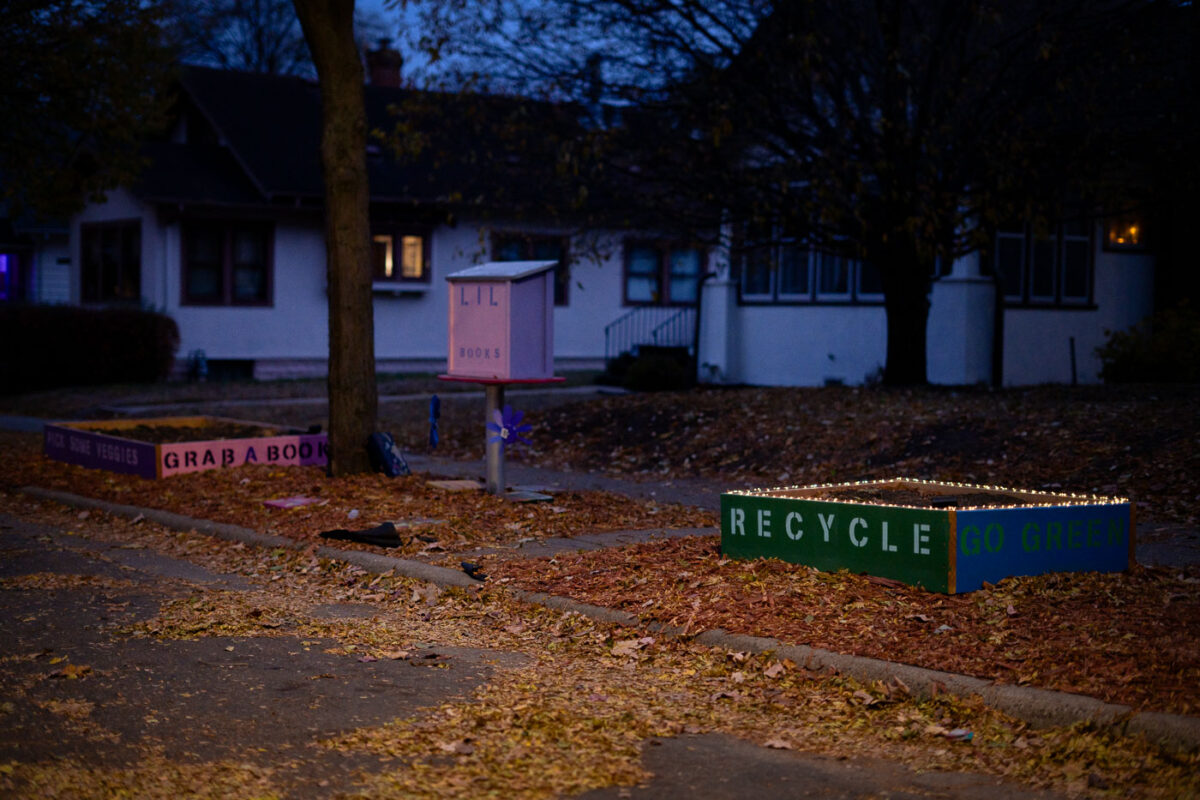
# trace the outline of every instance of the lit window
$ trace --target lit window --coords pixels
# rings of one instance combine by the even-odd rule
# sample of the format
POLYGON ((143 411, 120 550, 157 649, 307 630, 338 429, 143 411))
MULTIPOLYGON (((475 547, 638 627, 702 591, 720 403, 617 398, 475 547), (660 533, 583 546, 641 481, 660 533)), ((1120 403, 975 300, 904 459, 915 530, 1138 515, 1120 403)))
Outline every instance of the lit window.
POLYGON ((372 259, 374 276, 378 279, 392 279, 394 270, 394 255, 393 240, 391 235, 374 235, 372 241, 372 259))
POLYGON ((1123 215, 1106 221, 1104 239, 1104 246, 1106 250, 1117 251, 1141 251, 1145 249, 1145 228, 1139 215, 1123 215))
POLYGON ((424 274, 424 247, 422 237, 409 235, 402 237, 401 277, 407 279, 421 279, 424 274))
POLYGON ((428 281, 426 245, 426 237, 418 233, 373 233, 371 241, 371 255, 373 279, 378 282, 396 281, 401 282, 428 281))

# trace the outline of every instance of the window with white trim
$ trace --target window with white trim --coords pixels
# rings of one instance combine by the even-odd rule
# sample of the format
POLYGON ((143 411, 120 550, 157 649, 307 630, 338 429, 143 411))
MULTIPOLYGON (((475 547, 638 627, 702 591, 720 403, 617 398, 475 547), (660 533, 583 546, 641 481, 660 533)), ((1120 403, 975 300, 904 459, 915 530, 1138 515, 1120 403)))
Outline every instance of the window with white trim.
POLYGON ((628 241, 625 249, 624 300, 626 305, 689 305, 696 301, 704 265, 704 253, 700 248, 669 242, 642 242, 628 241))
POLYGON ((786 235, 776 229, 769 243, 759 244, 748 237, 740 264, 740 300, 744 303, 806 303, 823 302, 838 303, 861 302, 868 303, 883 302, 882 283, 877 269, 861 261, 839 254, 810 249, 798 238, 786 235))
POLYGON ((371 255, 373 281, 379 283, 395 282, 400 283, 429 282, 428 237, 424 231, 375 226, 372 234, 371 255))
POLYGON ((192 220, 184 222, 182 232, 183 254, 183 304, 188 305, 269 305, 271 301, 272 246, 273 230, 269 223, 233 222, 214 220, 192 220))
POLYGON ((1093 247, 1089 223, 1083 219, 1060 223, 1047 231, 1036 231, 1031 225, 1010 225, 998 230, 995 235, 992 252, 993 269, 999 274, 1006 303, 1010 305, 1055 306, 1081 306, 1091 303, 1094 265, 1092 255, 1093 247))
POLYGON ((84 302, 135 303, 140 300, 141 292, 141 220, 126 220, 117 222, 87 223, 80 225, 82 298, 84 302))

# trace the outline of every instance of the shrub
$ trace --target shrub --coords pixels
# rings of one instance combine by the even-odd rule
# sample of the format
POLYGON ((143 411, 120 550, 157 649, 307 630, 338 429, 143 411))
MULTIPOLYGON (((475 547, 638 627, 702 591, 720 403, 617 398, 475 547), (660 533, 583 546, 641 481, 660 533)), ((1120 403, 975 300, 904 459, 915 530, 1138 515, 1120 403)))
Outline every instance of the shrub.
POLYGON ((1200 315, 1185 302, 1178 306, 1155 314, 1126 331, 1108 332, 1108 341, 1095 351, 1103 364, 1099 375, 1107 383, 1164 382, 1189 383, 1200 381, 1200 315))
POLYGON ((595 378, 595 383, 600 385, 617 386, 624 386, 627 378, 629 369, 638 359, 627 351, 612 359, 606 366, 605 370, 595 378))
POLYGON ((13 393, 66 386, 129 382, 150 382, 163 379, 169 374, 179 343, 179 332, 175 321, 164 314, 140 309, 87 309, 68 306, 0 305, 0 341, 6 344, 0 351, 0 392, 13 393))
POLYGON ((694 383, 691 362, 684 350, 682 354, 674 352, 675 348, 665 348, 655 349, 645 346, 639 355, 629 366, 625 374, 624 387, 636 391, 662 391, 689 389, 694 383))

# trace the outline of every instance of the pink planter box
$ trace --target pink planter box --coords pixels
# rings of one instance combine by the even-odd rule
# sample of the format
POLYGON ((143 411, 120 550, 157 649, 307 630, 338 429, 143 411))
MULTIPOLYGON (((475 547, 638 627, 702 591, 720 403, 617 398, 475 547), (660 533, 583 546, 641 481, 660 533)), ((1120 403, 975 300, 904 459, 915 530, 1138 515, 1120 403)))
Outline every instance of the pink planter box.
POLYGON ((279 427, 278 435, 243 438, 207 440, 199 438, 193 441, 157 444, 123 437, 121 431, 143 426, 195 427, 198 438, 204 435, 204 427, 214 424, 239 424, 271 429, 270 425, 211 417, 185 417, 49 423, 44 426, 44 452, 49 458, 77 465, 150 478, 162 478, 178 474, 257 463, 292 465, 326 465, 328 455, 327 434, 292 434, 279 427))

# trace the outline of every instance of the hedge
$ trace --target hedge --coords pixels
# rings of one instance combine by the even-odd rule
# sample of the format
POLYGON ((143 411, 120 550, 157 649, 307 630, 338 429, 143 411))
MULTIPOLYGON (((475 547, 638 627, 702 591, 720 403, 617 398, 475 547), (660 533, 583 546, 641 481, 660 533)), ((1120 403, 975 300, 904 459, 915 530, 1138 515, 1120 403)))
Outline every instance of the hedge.
POLYGON ((162 313, 138 309, 90 309, 68 306, 3 305, 0 311, 0 393, 15 393, 66 386, 150 382, 165 379, 170 372, 179 343, 179 330, 174 320, 162 313))

